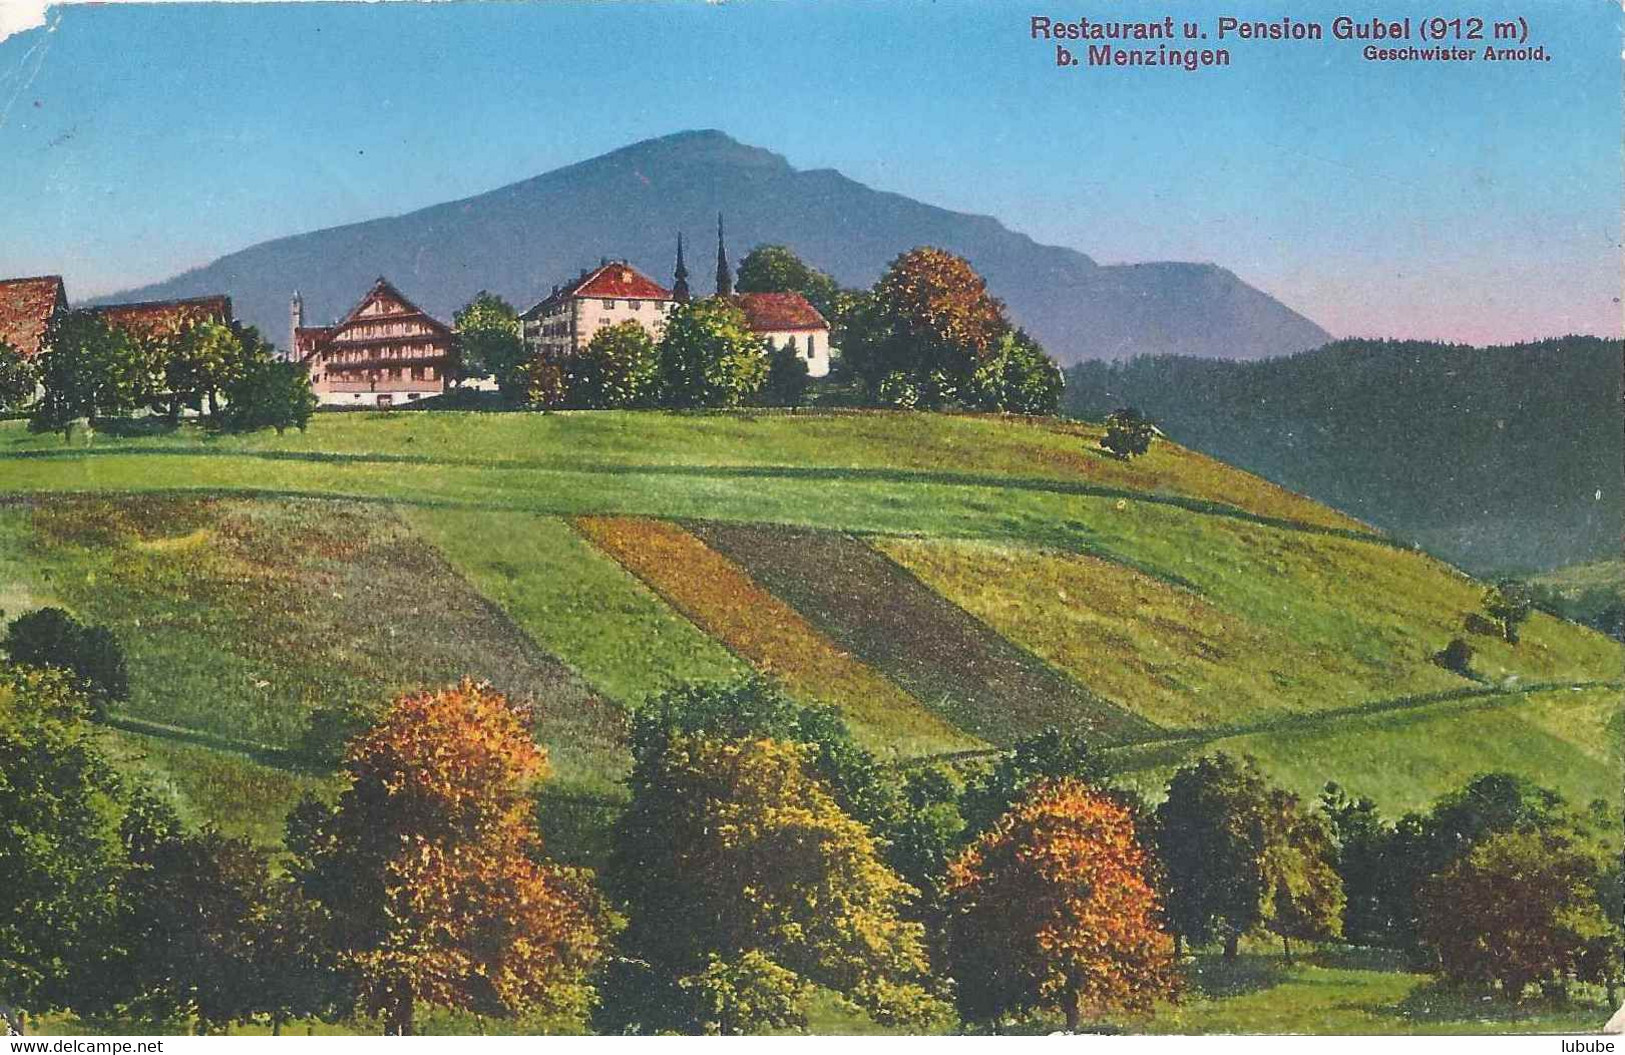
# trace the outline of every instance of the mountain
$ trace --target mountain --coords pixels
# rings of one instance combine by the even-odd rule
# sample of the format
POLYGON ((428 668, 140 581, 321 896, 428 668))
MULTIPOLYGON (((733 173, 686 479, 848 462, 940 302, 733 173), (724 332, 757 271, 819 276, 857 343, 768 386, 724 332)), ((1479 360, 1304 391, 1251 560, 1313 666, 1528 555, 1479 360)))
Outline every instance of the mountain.
POLYGON ((797 170, 777 154, 737 142, 719 131, 691 131, 649 140, 480 195, 407 213, 260 243, 160 283, 101 299, 153 299, 227 292, 239 315, 280 344, 287 342, 289 296, 297 288, 305 298, 307 323, 324 323, 348 310, 379 274, 387 276, 429 312, 445 319, 483 288, 500 294, 522 309, 603 256, 622 258, 668 284, 678 231, 687 235, 700 288, 710 288, 712 237, 718 212, 726 214, 729 253, 734 263, 756 243, 784 243, 849 286, 868 286, 896 254, 923 243, 944 247, 970 258, 1015 317, 1064 363, 1138 353, 1171 353, 1228 358, 1254 358, 1303 351, 1331 339, 1318 325, 1213 264, 1167 263, 1103 266, 1076 250, 1040 244, 989 217, 953 212, 864 186, 831 169, 797 170))
POLYGON ((1098 419, 1118 407, 1132 404, 1157 422, 1169 436, 1398 534, 1477 574, 1507 574, 1619 556, 1621 524, 1625 522, 1625 418, 1621 409, 1621 343, 1598 338, 1571 337, 1489 349, 1421 342, 1345 340, 1299 355, 1257 363, 1229 363, 1183 357, 1144 357, 1116 364, 1084 363, 1069 370, 1064 409, 1077 416, 1098 419))

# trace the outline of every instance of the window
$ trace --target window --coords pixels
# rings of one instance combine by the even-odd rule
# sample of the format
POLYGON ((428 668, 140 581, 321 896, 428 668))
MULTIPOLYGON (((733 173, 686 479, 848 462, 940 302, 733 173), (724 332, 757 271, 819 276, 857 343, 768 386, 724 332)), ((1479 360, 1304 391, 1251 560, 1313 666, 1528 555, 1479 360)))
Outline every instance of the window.
POLYGON ((807 337, 807 357, 812 360, 815 356, 815 347, 816 335, 810 333, 807 337))
POLYGON ((613 309, 616 307, 616 301, 612 299, 604 299, 602 302, 603 306, 606 310, 613 309))

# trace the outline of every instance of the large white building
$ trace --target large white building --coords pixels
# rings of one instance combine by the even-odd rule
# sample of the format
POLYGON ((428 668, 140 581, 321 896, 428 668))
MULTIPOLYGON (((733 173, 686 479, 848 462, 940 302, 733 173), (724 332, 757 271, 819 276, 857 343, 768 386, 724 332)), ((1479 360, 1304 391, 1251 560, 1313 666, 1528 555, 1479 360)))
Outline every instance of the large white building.
POLYGON ((667 315, 676 301, 675 295, 623 261, 606 261, 594 270, 583 272, 575 282, 555 287, 551 294, 520 315, 521 334, 531 354, 553 360, 568 358, 585 349, 599 329, 629 321, 639 322, 656 341, 662 335, 667 315))
POLYGON ((742 311, 752 332, 765 339, 774 350, 789 346, 806 361, 808 375, 815 378, 827 376, 830 368, 830 328, 828 322, 801 294, 792 292, 746 293, 732 295, 732 300, 742 311))

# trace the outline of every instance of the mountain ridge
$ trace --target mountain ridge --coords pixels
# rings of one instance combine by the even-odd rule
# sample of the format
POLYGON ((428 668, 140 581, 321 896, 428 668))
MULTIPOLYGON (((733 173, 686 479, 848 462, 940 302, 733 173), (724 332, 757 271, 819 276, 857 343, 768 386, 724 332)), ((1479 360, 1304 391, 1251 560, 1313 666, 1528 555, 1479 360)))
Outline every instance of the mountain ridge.
POLYGON ((92 299, 91 303, 227 292, 241 317, 283 344, 289 295, 299 288, 312 323, 343 314, 377 274, 385 274, 430 313, 446 318, 481 289, 500 294, 522 309, 546 294, 554 284, 605 256, 624 258, 659 280, 668 281, 678 231, 687 233, 696 259, 706 256, 717 212, 725 214, 730 259, 735 263, 755 244, 781 241, 848 286, 868 286, 896 254, 926 243, 964 254, 980 270, 1014 317, 1063 362, 1145 353, 1176 353, 1222 358, 1259 358, 1306 350, 1332 339, 1321 327, 1216 264, 1169 261, 1103 265, 1079 250, 1042 243, 988 215, 952 211, 858 182, 832 168, 797 170, 784 156, 705 128, 645 140, 487 191, 418 209, 259 242, 155 284, 92 299))

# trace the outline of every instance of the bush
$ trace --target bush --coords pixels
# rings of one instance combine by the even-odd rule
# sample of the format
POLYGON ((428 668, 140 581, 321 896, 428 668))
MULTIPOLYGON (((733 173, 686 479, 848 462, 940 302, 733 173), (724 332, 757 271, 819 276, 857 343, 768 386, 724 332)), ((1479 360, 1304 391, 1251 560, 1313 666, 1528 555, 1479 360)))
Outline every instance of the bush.
POLYGON ((772 350, 769 355, 769 368, 765 384, 758 396, 758 401, 765 406, 786 407, 799 407, 804 403, 810 382, 806 361, 791 339, 782 347, 772 350))
POLYGON ((129 684, 124 654, 112 632, 105 627, 83 624, 61 608, 47 607, 23 615, 12 622, 0 646, 14 663, 30 666, 56 668, 69 672, 90 700, 98 718, 104 717, 110 704, 129 699, 129 684))
POLYGON ((658 379, 658 365, 653 341, 641 323, 630 320, 598 331, 587 346, 571 360, 568 380, 569 400, 573 405, 591 409, 645 406, 653 401, 658 379))
POLYGON ((383 712, 383 705, 376 702, 351 699, 320 705, 310 713, 298 750, 312 762, 328 766, 335 766, 342 761, 348 743, 374 726, 383 712))
POLYGON ((1147 453, 1155 433, 1155 426, 1135 408, 1129 407, 1114 411, 1106 420, 1106 430, 1102 442, 1102 447, 1118 457, 1126 460, 1147 453))
POLYGON ((1474 648, 1464 639, 1458 637, 1452 639, 1445 648, 1434 655, 1434 662, 1445 669, 1466 676, 1471 674, 1470 666, 1474 655, 1474 648))
POLYGON ((269 427, 281 434, 289 427, 305 429, 318 404, 318 399, 311 390, 307 371, 299 364, 274 360, 248 364, 241 376, 226 389, 227 403, 224 414, 224 426, 231 431, 251 431, 269 427))

